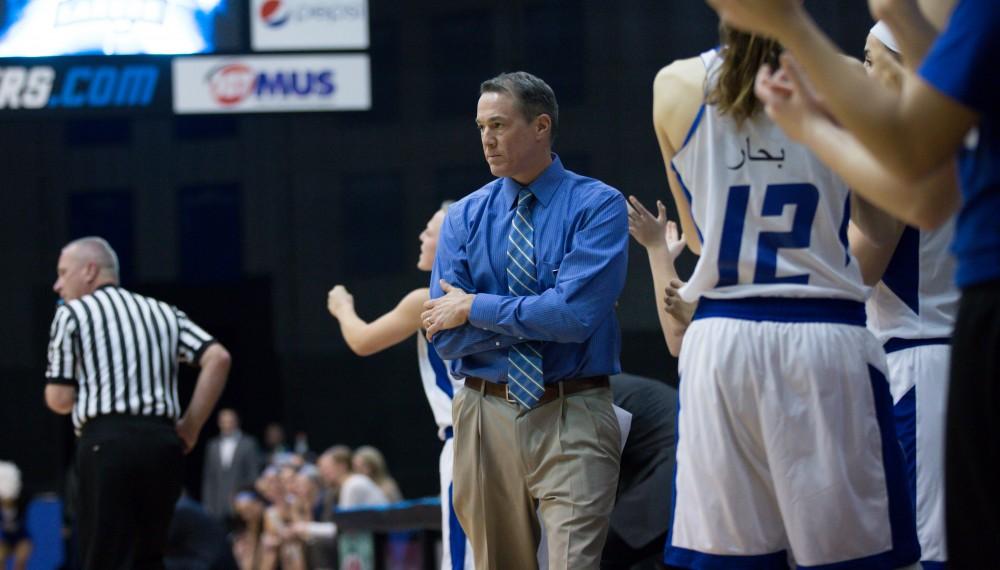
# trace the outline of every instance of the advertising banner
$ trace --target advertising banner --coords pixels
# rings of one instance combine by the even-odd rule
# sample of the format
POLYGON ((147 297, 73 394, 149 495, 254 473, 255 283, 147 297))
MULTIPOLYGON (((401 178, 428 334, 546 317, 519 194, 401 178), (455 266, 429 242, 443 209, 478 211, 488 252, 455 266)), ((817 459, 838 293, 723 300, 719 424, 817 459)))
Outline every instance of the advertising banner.
POLYGON ((0 60, 0 115, 13 116, 112 114, 134 114, 145 111, 170 112, 170 67, 161 58, 99 57, 88 58, 14 59, 0 60))
POLYGON ((368 0, 251 0, 251 45, 254 51, 357 49, 367 49, 369 45, 368 0))
POLYGON ((362 54, 324 54, 320 55, 296 55, 212 57, 178 57, 173 60, 173 105, 175 113, 241 113, 369 110, 371 105, 370 66, 369 56, 362 54))

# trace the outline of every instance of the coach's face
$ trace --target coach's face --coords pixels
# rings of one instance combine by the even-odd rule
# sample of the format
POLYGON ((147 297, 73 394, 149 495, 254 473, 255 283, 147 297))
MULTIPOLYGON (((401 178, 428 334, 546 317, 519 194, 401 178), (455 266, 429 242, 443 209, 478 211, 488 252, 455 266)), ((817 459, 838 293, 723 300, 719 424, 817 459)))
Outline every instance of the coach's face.
POLYGON ((62 250, 57 265, 57 278, 52 289, 65 301, 69 301, 93 292, 96 281, 100 271, 96 263, 85 258, 80 253, 77 246, 71 246, 62 250))
POLYGON ((478 102, 476 122, 480 132, 484 155, 493 175, 499 177, 510 177, 523 184, 528 184, 539 172, 539 164, 547 160, 550 152, 549 135, 551 120, 548 115, 542 114, 529 121, 520 110, 512 96, 505 93, 488 92, 482 94, 478 102))

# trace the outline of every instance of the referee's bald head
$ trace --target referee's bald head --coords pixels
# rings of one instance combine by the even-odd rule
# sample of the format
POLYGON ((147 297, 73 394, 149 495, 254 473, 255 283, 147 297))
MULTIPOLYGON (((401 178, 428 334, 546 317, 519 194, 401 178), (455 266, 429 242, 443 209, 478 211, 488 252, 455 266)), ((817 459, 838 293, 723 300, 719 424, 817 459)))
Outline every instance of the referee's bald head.
POLYGON ((117 255, 105 239, 98 237, 86 237, 72 241, 63 248, 57 264, 57 279, 52 289, 66 302, 94 292, 97 288, 107 285, 119 285, 119 267, 117 255))
POLYGON ((115 284, 119 284, 119 267, 118 256, 106 239, 96 236, 90 236, 81 238, 72 241, 63 248, 63 252, 68 254, 85 263, 92 262, 99 268, 101 277, 110 280, 115 284))

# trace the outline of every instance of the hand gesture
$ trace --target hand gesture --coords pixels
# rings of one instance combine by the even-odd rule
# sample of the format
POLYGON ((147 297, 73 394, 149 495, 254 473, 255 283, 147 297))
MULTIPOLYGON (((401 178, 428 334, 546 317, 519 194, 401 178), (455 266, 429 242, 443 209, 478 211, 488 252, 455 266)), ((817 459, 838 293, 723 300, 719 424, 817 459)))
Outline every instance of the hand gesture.
POLYGON ((665 246, 665 231, 667 223, 666 209, 663 203, 658 200, 657 204, 658 214, 654 217, 635 196, 629 196, 628 203, 628 227, 630 235, 641 245, 648 249, 665 246))
POLYGON ((779 38, 796 16, 803 14, 803 8, 800 0, 707 0, 708 4, 717 12, 721 20, 728 26, 750 32, 779 38))
POLYGON ((667 221, 665 229, 665 241, 670 262, 674 262, 684 249, 686 245, 683 234, 679 232, 677 223, 673 221, 667 221))
POLYGON ((338 312, 346 307, 353 307, 354 302, 352 296, 343 285, 337 285, 328 292, 328 302, 327 306, 330 313, 334 318, 338 318, 338 312))
POLYGON ((679 289, 686 284, 682 281, 674 279, 670 282, 665 290, 664 303, 664 309, 667 314, 686 326, 691 322, 697 303, 690 303, 683 300, 679 294, 679 289))
POLYGON ((757 75, 755 83, 755 94, 762 103, 767 114, 792 139, 798 142, 802 142, 807 128, 812 121, 821 120, 830 120, 814 90, 795 60, 788 53, 781 56, 781 69, 773 70, 767 65, 762 66, 757 75))
POLYGON ((426 310, 421 314, 421 322, 426 331, 426 337, 429 342, 438 331, 460 327, 467 322, 474 295, 468 293, 457 287, 453 286, 443 279, 438 282, 446 295, 423 303, 426 310))

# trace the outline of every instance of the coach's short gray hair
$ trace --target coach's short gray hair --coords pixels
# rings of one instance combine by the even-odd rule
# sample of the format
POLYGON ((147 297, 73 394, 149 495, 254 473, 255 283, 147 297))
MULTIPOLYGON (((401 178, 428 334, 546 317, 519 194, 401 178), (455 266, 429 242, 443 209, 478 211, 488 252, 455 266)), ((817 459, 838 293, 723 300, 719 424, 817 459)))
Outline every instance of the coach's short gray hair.
POLYGON ((542 114, 549 115, 551 122, 549 143, 554 145, 559 125, 559 111, 555 95, 551 87, 543 80, 527 72, 517 71, 500 74, 481 83, 480 94, 491 93, 503 93, 512 96, 517 106, 526 120, 530 122, 542 114))
POLYGON ((106 239, 96 236, 89 236, 74 240, 68 244, 64 249, 68 249, 75 246, 79 249, 82 255, 89 261, 95 262, 102 271, 114 279, 115 283, 119 283, 119 265, 118 256, 106 239))

